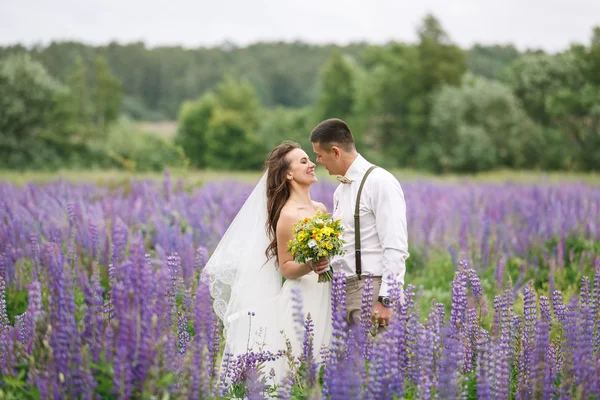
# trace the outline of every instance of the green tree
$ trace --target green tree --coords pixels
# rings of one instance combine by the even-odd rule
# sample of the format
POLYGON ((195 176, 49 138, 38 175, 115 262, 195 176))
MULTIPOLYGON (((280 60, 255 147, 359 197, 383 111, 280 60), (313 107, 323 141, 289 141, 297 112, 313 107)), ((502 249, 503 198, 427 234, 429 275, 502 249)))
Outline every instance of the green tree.
POLYGON ((260 108, 260 104, 253 88, 247 81, 237 81, 228 78, 217 86, 214 92, 207 94, 197 101, 185 103, 181 110, 176 141, 184 150, 193 165, 200 167, 204 166, 217 169, 260 169, 264 160, 265 148, 258 135, 260 108))
POLYGON ((258 135, 266 149, 271 149, 282 143, 285 140, 293 140, 299 143, 308 154, 311 154, 310 132, 320 121, 320 117, 316 117, 314 112, 310 107, 300 108, 275 107, 274 109, 264 110, 261 124, 258 135))
POLYGON ((207 132, 207 151, 206 158, 208 167, 217 169, 234 170, 260 169, 263 165, 266 154, 266 150, 256 134, 246 122, 243 114, 232 110, 221 108, 217 108, 210 122, 209 128, 207 132))
POLYGON ((414 100, 419 94, 419 88, 415 77, 418 73, 418 53, 416 47, 397 43, 393 43, 383 48, 373 46, 364 53, 363 60, 367 70, 357 78, 356 111, 357 125, 362 132, 362 142, 376 153, 380 153, 386 156, 384 165, 391 166, 408 165, 408 159, 416 147, 411 134, 416 128, 417 124, 413 117, 417 114, 414 100))
POLYGON ((77 60, 73 69, 67 80, 70 91, 70 106, 73 118, 73 128, 74 134, 78 136, 80 142, 86 142, 90 137, 93 131, 91 123, 92 113, 92 105, 90 102, 90 93, 88 79, 88 68, 80 57, 77 60))
MULTIPOLYGON (((415 101, 418 105, 415 109, 417 124, 414 132, 419 138, 424 133, 428 132, 428 124, 434 95, 436 91, 444 85, 459 86, 463 75, 466 71, 466 59, 464 51, 457 46, 451 43, 450 39, 437 19, 432 15, 427 15, 418 30, 419 42, 418 46, 419 70, 416 78, 420 84, 419 93, 415 101), (420 119, 417 114, 421 114, 420 119)), ((429 141, 436 141, 435 137, 430 137, 429 141)))
POLYGON ((355 105, 355 72, 353 66, 339 50, 336 50, 321 71, 321 93, 318 104, 318 108, 321 119, 336 117, 347 120, 352 115, 355 105))
POLYGON ((216 87, 215 93, 217 102, 221 108, 237 112, 243 121, 251 131, 256 131, 259 124, 258 116, 259 118, 260 103, 253 86, 246 80, 237 81, 228 76, 216 87))
POLYGON ((500 79, 501 71, 513 61, 520 57, 519 51, 512 45, 495 45, 487 46, 479 44, 475 44, 468 52, 467 57, 467 62, 468 68, 473 74, 485 77, 489 79, 496 80, 500 79))
POLYGON ((582 46, 574 46, 568 51, 554 56, 546 55, 532 55, 523 57, 510 65, 504 73, 503 78, 517 96, 532 119, 541 124, 549 137, 544 139, 548 146, 558 146, 560 149, 546 149, 550 154, 562 153, 563 160, 560 164, 565 168, 582 169, 599 168, 600 164, 597 156, 600 131, 600 86, 594 83, 595 70, 593 64, 594 40, 589 49, 582 46), (562 134, 562 138, 557 137, 557 133, 562 134))
POLYGON ((427 165, 439 172, 459 171, 466 172, 474 172, 499 167, 508 167, 515 168, 534 167, 539 158, 539 131, 523 110, 518 100, 507 86, 481 78, 465 75, 461 87, 446 86, 441 89, 434 99, 431 117, 431 130, 437 140, 422 149, 421 153, 427 160, 427 165))
POLYGON ((207 93, 199 99, 194 101, 187 101, 182 104, 178 120, 178 127, 175 139, 175 143, 183 148, 192 166, 203 169, 206 165, 207 143, 206 135, 212 118, 218 105, 215 95, 211 93, 207 93))
POLYGON ((70 116, 64 105, 67 101, 68 89, 51 77, 43 66, 25 54, 14 54, 0 61, 0 120, 0 166, 11 168, 30 168, 54 165, 58 162, 56 153, 52 144, 63 142, 68 139, 70 116))
POLYGON ((363 132, 364 141, 380 149, 389 166, 420 166, 419 149, 437 139, 429 134, 429 122, 433 95, 444 85, 458 85, 466 67, 464 51, 452 44, 437 20, 429 14, 424 20, 418 31, 419 43, 415 46, 393 43, 383 47, 371 47, 365 53, 363 58, 367 71, 365 78, 359 80, 356 99, 361 128, 363 132))
POLYGON ((95 122, 99 131, 103 133, 107 132, 107 127, 119 118, 120 110, 120 106, 122 95, 120 81, 112 74, 106 61, 101 55, 96 58, 95 69, 95 122))

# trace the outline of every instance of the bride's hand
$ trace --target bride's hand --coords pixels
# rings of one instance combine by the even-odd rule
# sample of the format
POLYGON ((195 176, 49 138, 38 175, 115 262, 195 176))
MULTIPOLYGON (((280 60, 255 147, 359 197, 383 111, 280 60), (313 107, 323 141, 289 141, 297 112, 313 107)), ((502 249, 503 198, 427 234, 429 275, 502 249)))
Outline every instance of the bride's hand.
POLYGON ((323 258, 317 262, 312 261, 309 261, 309 266, 314 272, 318 274, 322 274, 326 272, 329 268, 329 262, 327 258, 323 258))

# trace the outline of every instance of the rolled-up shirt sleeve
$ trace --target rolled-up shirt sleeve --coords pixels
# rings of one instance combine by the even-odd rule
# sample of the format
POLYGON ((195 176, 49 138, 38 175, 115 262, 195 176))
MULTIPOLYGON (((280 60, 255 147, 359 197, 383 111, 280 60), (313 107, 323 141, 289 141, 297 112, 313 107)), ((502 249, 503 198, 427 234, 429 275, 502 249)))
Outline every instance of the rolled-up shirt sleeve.
POLYGON ((375 216, 376 227, 383 251, 382 268, 382 283, 379 295, 384 296, 389 295, 390 286, 395 280, 402 288, 404 284, 404 277, 406 269, 405 262, 409 256, 406 211, 406 204, 403 191, 400 184, 392 175, 388 176, 382 176, 373 181, 372 202, 373 212, 375 216))

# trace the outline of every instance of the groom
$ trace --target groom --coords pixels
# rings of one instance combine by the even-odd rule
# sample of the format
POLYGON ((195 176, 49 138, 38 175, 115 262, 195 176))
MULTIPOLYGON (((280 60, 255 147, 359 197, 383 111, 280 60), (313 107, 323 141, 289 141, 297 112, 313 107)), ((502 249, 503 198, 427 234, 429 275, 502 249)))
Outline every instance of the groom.
POLYGON ((353 136, 349 127, 342 119, 331 118, 322 122, 313 129, 310 139, 316 156, 316 162, 324 166, 331 175, 337 175, 341 183, 334 192, 334 203, 333 218, 341 218, 344 229, 343 233, 345 256, 337 260, 347 278, 347 296, 346 300, 349 324, 360 324, 361 305, 364 288, 364 281, 361 276, 372 275, 374 304, 372 315, 377 315, 379 326, 383 327, 389 324, 391 313, 390 285, 395 281, 403 288, 405 271, 405 260, 409 257, 407 236, 406 207, 403 191, 398 181, 391 173, 379 167, 369 170, 373 165, 357 152, 353 136), (359 212, 360 253, 355 252, 355 210, 357 195, 366 172, 370 172, 365 181, 360 195, 359 212), (361 258, 357 264, 358 253, 361 258))

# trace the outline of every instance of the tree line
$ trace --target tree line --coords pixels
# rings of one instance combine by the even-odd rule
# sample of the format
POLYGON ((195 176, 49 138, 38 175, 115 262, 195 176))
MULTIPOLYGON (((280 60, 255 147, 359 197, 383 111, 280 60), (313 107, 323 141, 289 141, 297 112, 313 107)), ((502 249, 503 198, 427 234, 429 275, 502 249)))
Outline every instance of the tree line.
POLYGON ((209 48, 187 49, 179 47, 148 48, 142 43, 90 46, 74 42, 53 43, 46 47, 25 48, 19 45, 0 48, 0 100, 9 110, 0 109, 0 155, 12 154, 12 162, 1 167, 21 167, 32 159, 13 149, 32 149, 33 141, 44 142, 47 150, 59 146, 63 153, 53 164, 60 164, 63 156, 87 155, 75 165, 128 166, 132 159, 137 169, 157 169, 172 163, 211 168, 258 169, 267 150, 284 139, 295 138, 308 147, 308 132, 322 119, 335 116, 349 121, 361 146, 373 161, 389 167, 407 167, 442 172, 454 171, 473 172, 497 168, 591 170, 600 169, 600 28, 594 28, 588 44, 575 44, 559 54, 547 54, 542 51, 519 52, 512 45, 474 46, 467 51, 454 44, 435 17, 428 15, 418 29, 418 43, 411 44, 393 42, 383 45, 360 43, 343 46, 290 43, 258 43, 243 48, 230 44, 209 48), (123 125, 119 115, 139 120, 178 119, 178 131, 174 141, 151 138, 136 140, 130 125, 123 125), (27 106, 27 124, 19 120, 19 103, 27 106), (28 73, 31 98, 23 100, 29 92, 19 88, 28 73), (35 112, 42 92, 49 101, 40 112, 35 112))

